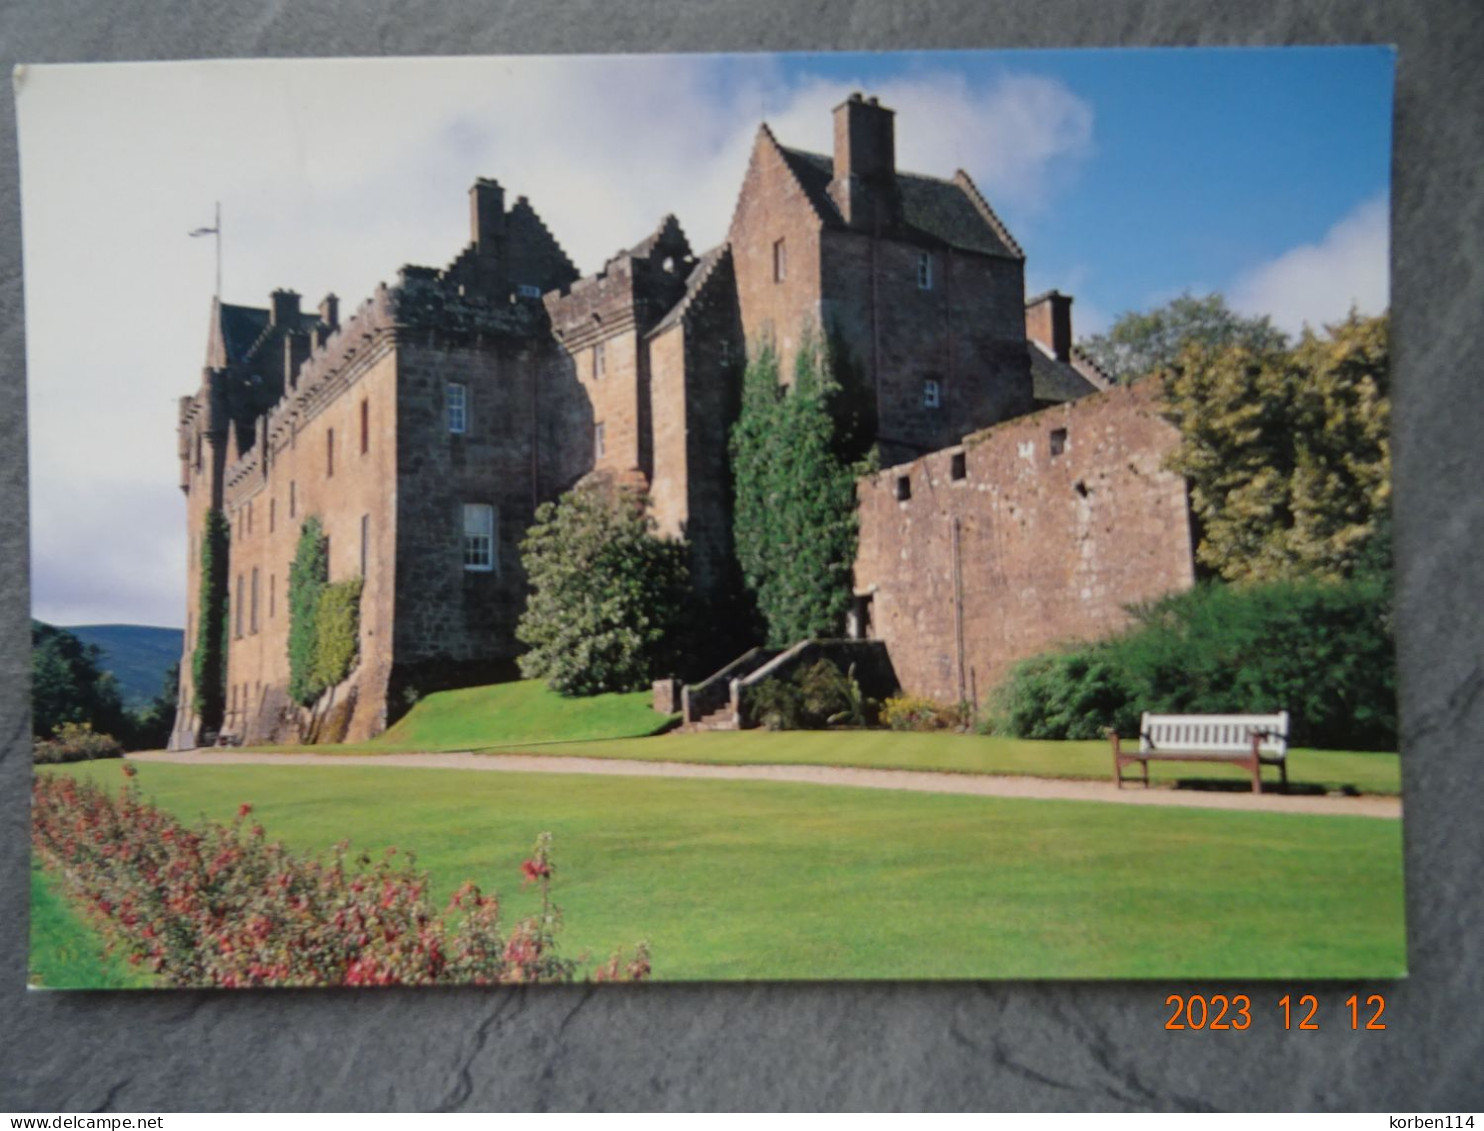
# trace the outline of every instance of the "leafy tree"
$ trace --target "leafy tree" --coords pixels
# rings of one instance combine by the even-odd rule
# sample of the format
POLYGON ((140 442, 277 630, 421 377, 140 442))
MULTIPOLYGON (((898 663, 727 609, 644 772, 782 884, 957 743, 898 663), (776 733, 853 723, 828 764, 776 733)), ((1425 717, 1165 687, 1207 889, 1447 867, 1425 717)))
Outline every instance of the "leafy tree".
POLYGON ((224 714, 226 695, 226 646, 228 626, 228 554, 230 526, 220 509, 212 508, 207 511, 201 540, 200 587, 196 645, 192 657, 193 709, 205 729, 219 729, 224 714))
POLYGON ((127 730, 127 745, 134 749, 153 749, 162 747, 167 743, 174 725, 178 701, 180 666, 178 661, 171 664, 164 674, 159 692, 145 708, 130 714, 127 730))
POLYGON ((102 652, 96 645, 86 644, 65 629, 32 620, 32 700, 33 736, 46 739, 63 723, 86 723, 99 732, 117 735, 123 730, 126 720, 119 690, 112 674, 101 668, 102 652))
POLYGON ((637 492, 596 480, 536 509, 535 521, 521 545, 522 562, 532 591, 516 630, 517 637, 531 649, 519 659, 521 672, 528 678, 545 678, 552 689, 569 696, 640 690, 675 666, 682 654, 690 596, 687 544, 655 536, 645 497, 637 492))
POLYGON ((734 539, 745 582, 765 620, 769 645, 784 646, 805 638, 840 635, 850 600, 850 580, 856 548, 855 474, 842 450, 846 442, 833 409, 839 387, 832 375, 830 352, 817 339, 807 338, 798 351, 792 385, 786 390, 780 386, 778 358, 770 343, 760 345, 745 372, 741 411, 730 438, 734 491, 734 539))
POLYGON ((287 646, 290 670, 289 697, 304 706, 312 704, 327 687, 320 676, 318 660, 318 613, 321 595, 328 583, 328 542, 318 516, 307 516, 301 528, 294 558, 290 566, 287 598, 290 618, 287 646))
POLYGON ((1239 345, 1257 353, 1280 349, 1287 345, 1286 335, 1271 324, 1269 317, 1246 318, 1228 308, 1221 294, 1214 293, 1197 298, 1187 292, 1164 306, 1148 312, 1126 312, 1118 318, 1108 332, 1083 338, 1078 346, 1122 385, 1172 366, 1186 347, 1194 345, 1217 349, 1239 345))
POLYGON ((1200 528, 1197 561, 1225 579, 1246 581, 1308 576, 1332 580, 1377 568, 1388 540, 1389 458, 1388 340, 1386 317, 1362 318, 1355 314, 1319 336, 1307 330, 1296 348, 1255 351, 1244 345, 1210 346, 1192 343, 1164 379, 1165 412, 1181 432, 1182 442, 1169 465, 1189 480, 1193 512, 1200 528))

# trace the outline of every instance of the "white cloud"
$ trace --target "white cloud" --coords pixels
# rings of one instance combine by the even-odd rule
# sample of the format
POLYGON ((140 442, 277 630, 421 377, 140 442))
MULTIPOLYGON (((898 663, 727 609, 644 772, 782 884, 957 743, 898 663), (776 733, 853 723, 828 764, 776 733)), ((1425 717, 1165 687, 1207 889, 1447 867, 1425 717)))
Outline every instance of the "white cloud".
POLYGON ((1319 242, 1296 247, 1240 277, 1229 292, 1232 307, 1249 315, 1268 314, 1279 327, 1296 335, 1306 324, 1315 329, 1344 319, 1353 305, 1363 314, 1378 314, 1389 305, 1389 204, 1383 196, 1363 202, 1331 228, 1319 242))
POLYGON ((785 80, 774 56, 273 61, 30 68, 19 82, 32 477, 33 603, 38 616, 67 624, 98 619, 179 623, 184 619, 183 503, 175 485, 175 399, 199 385, 213 275, 211 241, 185 239, 223 201, 225 301, 261 306, 275 286, 298 289, 310 305, 333 289, 350 310, 403 263, 446 264, 468 241, 466 191, 477 175, 500 179, 510 197, 524 193, 583 272, 646 235, 666 212, 676 212, 698 250, 723 239, 761 115, 786 145, 830 151, 832 107, 852 89, 867 88, 897 111, 899 160, 903 168, 945 176, 965 166, 996 205, 1031 215, 1090 149, 1092 111, 1059 82, 1003 71, 976 85, 950 70, 927 69, 885 84, 785 80))

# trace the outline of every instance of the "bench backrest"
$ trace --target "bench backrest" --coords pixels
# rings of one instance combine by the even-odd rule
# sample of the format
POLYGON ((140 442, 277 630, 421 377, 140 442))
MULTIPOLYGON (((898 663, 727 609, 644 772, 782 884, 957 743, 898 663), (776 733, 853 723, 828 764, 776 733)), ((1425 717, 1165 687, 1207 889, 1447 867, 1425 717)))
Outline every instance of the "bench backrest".
POLYGON ((1201 752, 1237 751, 1250 749, 1251 735, 1255 730, 1263 733, 1260 749, 1265 758, 1282 759, 1286 756, 1290 714, 1283 711, 1269 715, 1159 715, 1145 712, 1142 717, 1140 732, 1140 752, 1157 752, 1162 749, 1201 752))

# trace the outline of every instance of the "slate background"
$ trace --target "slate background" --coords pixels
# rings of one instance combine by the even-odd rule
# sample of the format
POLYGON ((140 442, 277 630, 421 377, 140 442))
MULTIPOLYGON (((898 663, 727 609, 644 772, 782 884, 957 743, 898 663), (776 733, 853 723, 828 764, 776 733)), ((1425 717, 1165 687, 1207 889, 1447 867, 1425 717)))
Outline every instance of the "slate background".
MULTIPOLYGON (((635 1108, 1217 1109, 1452 1111, 1484 1108, 1484 936, 1480 876, 1484 789, 1484 606, 1478 591, 1484 534, 1484 422, 1481 129, 1484 118, 1484 35, 1474 0, 1378 5, 1324 1, 1092 0, 888 3, 638 0, 506 1, 352 0, 58 0, 0 4, 0 50, 7 73, 13 62, 323 55, 1370 42, 1399 44, 1393 200, 1395 447, 1411 978, 1386 986, 1388 1031, 1284 1033, 1265 1012, 1247 1033, 1163 1032, 1165 993, 1238 988, 1169 983, 1061 984, 720 985, 498 992, 26 994, 27 619, 25 454, 21 266, 13 101, 0 108, 0 765, 0 1110, 80 1111, 635 1108)), ((1325 984, 1315 988, 1333 1012, 1353 986, 1325 984)), ((1287 986, 1242 985, 1258 1003, 1275 1000, 1287 986)), ((79 279, 79 319, 97 296, 79 279)))

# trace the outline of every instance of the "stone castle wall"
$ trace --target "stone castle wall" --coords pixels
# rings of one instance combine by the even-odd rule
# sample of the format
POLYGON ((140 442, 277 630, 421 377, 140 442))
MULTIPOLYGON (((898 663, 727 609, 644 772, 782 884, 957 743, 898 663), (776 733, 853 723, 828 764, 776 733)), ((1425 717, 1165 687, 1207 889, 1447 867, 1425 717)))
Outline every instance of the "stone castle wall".
POLYGON ((973 698, 982 703, 1015 662, 1066 641, 1104 637, 1130 623, 1124 606, 1187 588, 1195 581, 1185 482, 1162 465, 1179 440, 1174 428, 1158 416, 1154 383, 1102 393, 1002 424, 966 438, 963 444, 865 478, 859 482, 860 548, 855 570, 855 593, 869 604, 869 635, 887 643, 904 690, 947 702, 973 698))

